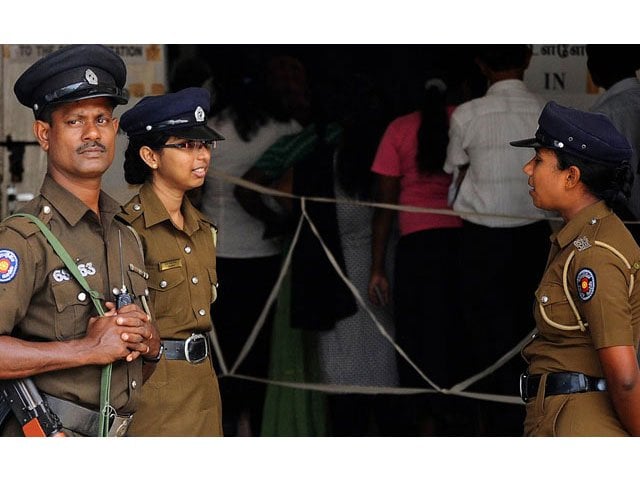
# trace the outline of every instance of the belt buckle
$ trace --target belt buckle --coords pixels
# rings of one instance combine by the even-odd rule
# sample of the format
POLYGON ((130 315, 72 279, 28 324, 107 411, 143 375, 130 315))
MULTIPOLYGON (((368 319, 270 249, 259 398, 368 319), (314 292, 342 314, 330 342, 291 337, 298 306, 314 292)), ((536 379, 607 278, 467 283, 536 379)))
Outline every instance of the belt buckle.
POLYGON ((519 386, 520 394, 521 399, 525 402, 529 401, 528 392, 528 388, 527 388, 529 375, 526 373, 522 373, 520 376, 519 386))
POLYGON ((208 355, 208 344, 205 335, 201 334, 197 334, 193 333, 189 338, 185 340, 184 349, 185 359, 190 363, 195 364, 200 363, 206 359, 208 355))
POLYGON ((128 429, 133 418, 133 414, 125 416, 123 415, 115 415, 111 421, 108 436, 111 437, 123 437, 126 433, 128 429))
POLYGON ((577 375, 578 387, 578 392, 583 393, 581 392, 586 392, 590 391, 589 380, 586 375, 582 374, 583 373, 578 373, 577 375))

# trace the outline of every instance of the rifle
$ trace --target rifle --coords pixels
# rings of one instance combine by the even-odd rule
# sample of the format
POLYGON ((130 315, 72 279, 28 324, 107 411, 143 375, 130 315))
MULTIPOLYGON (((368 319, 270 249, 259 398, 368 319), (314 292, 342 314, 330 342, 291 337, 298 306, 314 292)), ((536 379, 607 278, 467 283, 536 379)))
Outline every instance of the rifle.
POLYGON ((50 408, 47 402, 43 399, 33 381, 30 378, 0 381, 0 425, 11 410, 14 413, 26 437, 43 437, 64 435, 61 430, 62 425, 58 417, 50 408))

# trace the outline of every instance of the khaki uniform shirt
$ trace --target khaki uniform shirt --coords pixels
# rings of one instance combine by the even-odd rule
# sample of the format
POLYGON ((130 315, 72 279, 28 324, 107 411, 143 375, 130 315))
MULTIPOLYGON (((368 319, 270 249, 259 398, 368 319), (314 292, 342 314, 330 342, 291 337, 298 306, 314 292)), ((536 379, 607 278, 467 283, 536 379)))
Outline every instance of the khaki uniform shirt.
MULTIPOLYGON (((217 294, 217 283, 213 226, 185 197, 182 206, 184 221, 183 231, 176 228, 167 211, 149 184, 145 183, 125 207, 125 218, 138 232, 143 244, 151 300, 157 328, 163 340, 185 340, 193 333, 206 333, 212 329, 210 307, 217 294)), ((142 403, 129 431, 129 435, 160 436, 209 436, 222 434, 220 395, 216 377, 210 360, 197 364, 191 364, 184 360, 167 360, 163 356, 150 379, 145 384, 142 403)))
POLYGON ((524 357, 529 363, 529 374, 541 374, 551 372, 574 371, 601 378, 603 374, 597 353, 598 349, 613 346, 633 346, 637 349, 640 332, 640 288, 637 284, 640 280, 637 272, 640 267, 640 249, 625 226, 602 201, 583 210, 558 232, 551 237, 552 245, 546 269, 536 293, 534 312, 538 332, 533 339, 523 350, 524 357), (563 289, 563 269, 567 259, 573 252, 575 256, 568 265, 567 284, 572 299, 583 322, 588 325, 582 331, 563 289), (597 245, 597 241, 606 243, 621 253, 630 264, 630 269, 622 259, 608 249, 597 245), (633 289, 629 295, 631 273, 635 276, 633 289), (549 320, 562 328, 553 325, 543 317, 543 311, 549 320))
MULTIPOLYGON (((88 319, 98 314, 90 297, 73 277, 38 228, 26 218, 17 217, 4 220, 0 226, 0 300, 3 308, 0 317, 0 333, 31 341, 63 341, 85 337, 88 319)), ((142 272, 144 265, 140 248, 134 235, 126 226, 115 218, 123 209, 111 198, 102 191, 99 202, 101 219, 75 196, 63 188, 47 175, 38 196, 20 211, 38 216, 50 229, 75 261, 78 268, 92 289, 102 294, 101 301, 114 301, 113 290, 121 287, 122 279, 118 233, 121 232, 125 282, 129 291, 135 295, 134 301, 139 305, 141 296, 145 295, 146 281, 138 272, 142 272)), ((92 365, 43 373, 33 378, 40 390, 54 396, 74 402, 94 410, 99 409, 100 383, 102 366, 92 365)), ((135 362, 118 361, 113 364, 111 387, 111 405, 121 414, 133 413, 136 409, 142 385, 142 361, 138 358, 135 362)))

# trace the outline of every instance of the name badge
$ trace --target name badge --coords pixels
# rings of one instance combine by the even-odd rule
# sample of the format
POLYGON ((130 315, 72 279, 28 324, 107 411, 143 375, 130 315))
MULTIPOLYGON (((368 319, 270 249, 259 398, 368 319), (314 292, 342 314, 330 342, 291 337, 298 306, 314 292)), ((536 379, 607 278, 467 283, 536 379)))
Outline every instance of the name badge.
POLYGON ((181 259, 177 259, 175 260, 166 261, 164 262, 160 262, 159 266, 159 270, 161 271, 170 270, 168 269, 178 268, 182 267, 182 263, 181 259))

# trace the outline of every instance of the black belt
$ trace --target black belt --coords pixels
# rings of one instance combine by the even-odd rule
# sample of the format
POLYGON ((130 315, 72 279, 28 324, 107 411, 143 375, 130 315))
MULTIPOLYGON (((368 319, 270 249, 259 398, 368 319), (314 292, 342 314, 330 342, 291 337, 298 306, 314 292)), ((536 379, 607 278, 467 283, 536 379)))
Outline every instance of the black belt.
MULTIPOLYGON (((42 396, 46 401, 53 412, 58 416, 63 427, 67 429, 85 436, 93 437, 98 436, 100 416, 98 412, 65 400, 43 393, 42 396)), ((109 437, 124 436, 133 418, 133 415, 118 415, 114 413, 109 415, 109 437)))
MULTIPOLYGON (((558 372, 547 374, 545 385, 545 396, 564 394, 568 394, 590 392, 596 391, 600 392, 607 391, 606 379, 588 376, 582 373, 574 372, 558 372)), ((520 393, 521 397, 525 402, 535 397, 538 391, 542 375, 530 375, 525 373, 520 376, 520 393)))
POLYGON ((207 337, 202 334, 197 334, 193 333, 187 340, 163 340, 162 342, 164 346, 164 355, 167 360, 185 360, 190 363, 199 363, 203 361, 208 357, 209 351, 207 337))

